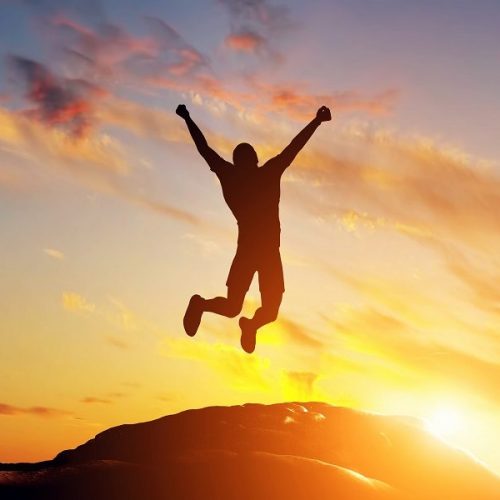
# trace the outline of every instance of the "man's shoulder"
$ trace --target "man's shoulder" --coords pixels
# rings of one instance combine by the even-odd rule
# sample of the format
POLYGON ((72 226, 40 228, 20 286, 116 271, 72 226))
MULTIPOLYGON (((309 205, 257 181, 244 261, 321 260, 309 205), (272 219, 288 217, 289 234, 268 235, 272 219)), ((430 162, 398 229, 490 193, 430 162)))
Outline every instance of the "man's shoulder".
POLYGON ((219 178, 224 177, 225 177, 233 172, 233 164, 221 158, 213 162, 209 165, 211 170, 216 173, 216 174, 219 178))
POLYGON ((266 161, 262 167, 261 168, 266 170, 269 172, 280 172, 285 168, 288 166, 288 165, 283 155, 279 154, 275 156, 266 161))

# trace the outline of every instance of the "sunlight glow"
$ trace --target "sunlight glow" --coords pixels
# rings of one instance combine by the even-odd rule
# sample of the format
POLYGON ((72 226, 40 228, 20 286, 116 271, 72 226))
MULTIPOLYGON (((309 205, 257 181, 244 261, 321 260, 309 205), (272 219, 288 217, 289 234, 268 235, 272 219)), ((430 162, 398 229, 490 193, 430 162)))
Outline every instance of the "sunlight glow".
POLYGON ((465 427, 464 426, 463 415, 454 408, 444 407, 436 410, 430 417, 426 419, 426 426, 429 431, 438 436, 443 437, 448 437, 454 435, 465 427))

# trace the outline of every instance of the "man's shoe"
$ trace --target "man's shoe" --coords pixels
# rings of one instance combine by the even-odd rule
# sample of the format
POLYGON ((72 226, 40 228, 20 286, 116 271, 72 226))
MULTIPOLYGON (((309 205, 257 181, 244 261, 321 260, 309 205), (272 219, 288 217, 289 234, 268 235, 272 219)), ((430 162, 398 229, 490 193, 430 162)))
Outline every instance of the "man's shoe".
POLYGON ((202 315, 204 311, 202 306, 204 300, 201 296, 197 295, 193 295, 190 300, 183 319, 183 323, 185 331, 191 337, 195 335, 197 331, 200 324, 202 315))
POLYGON ((256 342, 256 337, 257 329, 253 325, 251 320, 245 317, 241 317, 239 321, 239 325, 241 329, 242 333, 241 338, 241 345, 244 351, 250 354, 255 350, 256 342))

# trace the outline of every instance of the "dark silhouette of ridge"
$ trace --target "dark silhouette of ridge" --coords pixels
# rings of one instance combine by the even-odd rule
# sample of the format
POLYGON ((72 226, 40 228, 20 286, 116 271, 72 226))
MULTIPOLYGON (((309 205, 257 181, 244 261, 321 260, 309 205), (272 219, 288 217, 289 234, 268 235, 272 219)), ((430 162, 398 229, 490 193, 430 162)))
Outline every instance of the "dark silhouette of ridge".
POLYGON ((231 407, 214 407, 187 411, 144 423, 123 425, 106 430, 79 447, 61 452, 53 460, 36 464, 20 464, 0 465, 0 499, 125 499, 130 500, 155 499, 253 499, 390 499, 491 500, 500 498, 500 479, 465 453, 448 445, 427 432, 420 421, 412 418, 365 413, 322 403, 282 403, 271 405, 250 404, 231 407))

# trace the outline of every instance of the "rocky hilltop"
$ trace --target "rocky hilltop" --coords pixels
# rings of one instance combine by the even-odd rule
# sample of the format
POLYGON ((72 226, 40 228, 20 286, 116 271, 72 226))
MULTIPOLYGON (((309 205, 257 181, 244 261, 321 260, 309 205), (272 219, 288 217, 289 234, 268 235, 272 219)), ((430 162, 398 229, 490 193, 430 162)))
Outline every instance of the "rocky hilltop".
POLYGON ((411 499, 496 500, 500 498, 500 479, 464 452, 454 448, 427 432, 420 421, 412 418, 365 413, 321 403, 283 403, 271 405, 250 404, 230 407, 212 407, 187 411, 148 422, 118 426, 105 431, 75 449, 61 452, 53 460, 36 464, 0 464, 0 499, 66 499, 70 500, 149 499, 242 499, 411 499))

